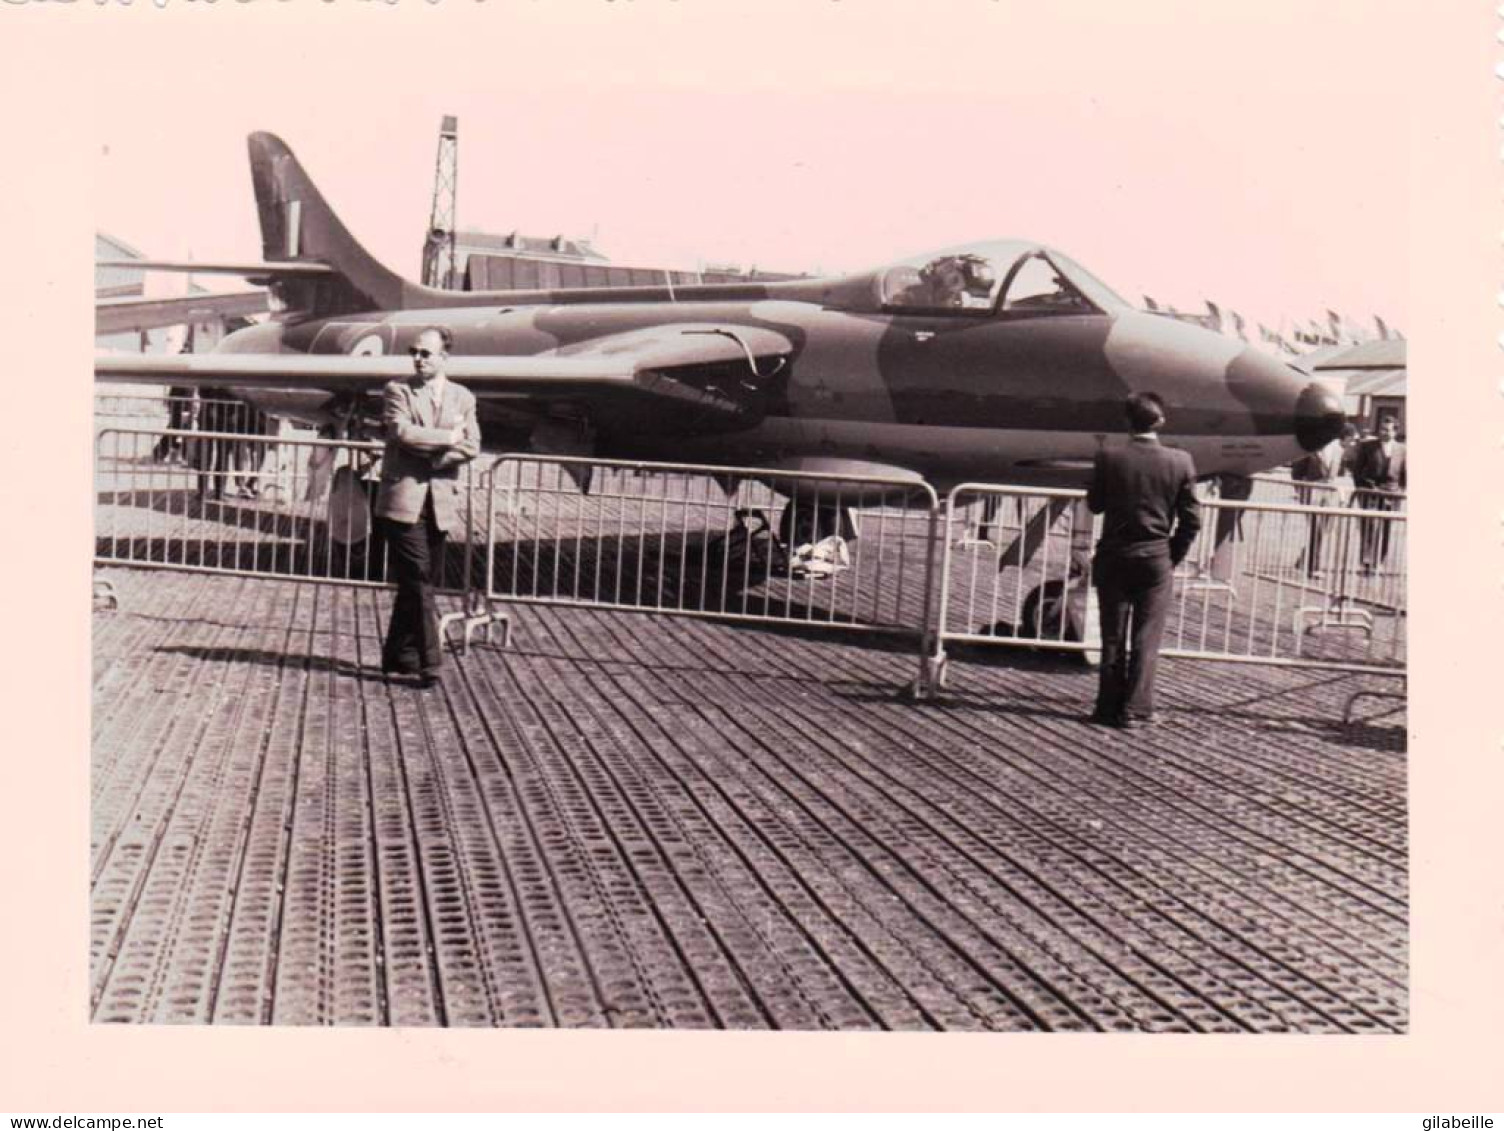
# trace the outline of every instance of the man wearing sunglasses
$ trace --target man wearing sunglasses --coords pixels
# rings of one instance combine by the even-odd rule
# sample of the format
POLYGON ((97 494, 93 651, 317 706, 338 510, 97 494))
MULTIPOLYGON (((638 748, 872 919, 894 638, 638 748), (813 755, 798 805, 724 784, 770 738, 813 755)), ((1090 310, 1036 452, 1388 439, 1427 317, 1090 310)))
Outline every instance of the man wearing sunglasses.
POLYGON ((382 654, 383 673, 418 676, 424 688, 437 684, 442 655, 434 588, 447 532, 463 530, 464 512, 458 468, 479 454, 480 438, 474 395, 447 378, 444 367, 453 338, 447 327, 430 327, 422 330, 409 351, 415 372, 407 381, 391 381, 383 391, 383 419, 387 437, 375 514, 381 522, 398 590, 382 654))

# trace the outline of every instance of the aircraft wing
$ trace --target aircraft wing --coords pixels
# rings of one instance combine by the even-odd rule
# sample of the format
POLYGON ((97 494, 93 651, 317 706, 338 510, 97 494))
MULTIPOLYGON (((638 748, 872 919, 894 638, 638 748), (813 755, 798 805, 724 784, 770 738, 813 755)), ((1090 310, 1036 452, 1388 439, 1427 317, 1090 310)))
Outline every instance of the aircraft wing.
MULTIPOLYGON (((575 402, 596 418, 634 426, 646 423, 671 429, 678 423, 731 428, 753 424, 763 415, 763 382, 784 364, 793 347, 783 335, 757 327, 683 324, 607 336, 537 355, 451 355, 446 364, 447 373, 482 399, 501 398, 544 407, 575 402)), ((97 381, 239 388, 316 389, 336 393, 377 392, 388 381, 410 377, 413 368, 406 356, 205 353, 200 354, 109 356, 94 361, 97 381)))
POLYGON ((314 261, 271 261, 239 263, 226 263, 133 259, 99 261, 95 263, 96 267, 195 274, 227 274, 253 278, 286 278, 328 276, 336 274, 333 268, 323 263, 314 261))
POLYGON ((157 299, 126 298, 99 302, 95 306, 97 335, 144 330, 204 321, 220 317, 246 317, 267 312, 269 308, 267 295, 260 291, 222 294, 209 294, 157 299))

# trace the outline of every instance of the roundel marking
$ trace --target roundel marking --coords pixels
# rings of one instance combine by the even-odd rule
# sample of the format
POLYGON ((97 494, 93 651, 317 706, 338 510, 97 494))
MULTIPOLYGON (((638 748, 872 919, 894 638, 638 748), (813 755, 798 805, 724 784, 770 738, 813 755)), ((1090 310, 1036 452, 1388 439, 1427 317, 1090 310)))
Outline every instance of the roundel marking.
POLYGON ((379 334, 369 334, 358 340, 350 350, 350 356, 382 356, 385 351, 383 340, 379 334))

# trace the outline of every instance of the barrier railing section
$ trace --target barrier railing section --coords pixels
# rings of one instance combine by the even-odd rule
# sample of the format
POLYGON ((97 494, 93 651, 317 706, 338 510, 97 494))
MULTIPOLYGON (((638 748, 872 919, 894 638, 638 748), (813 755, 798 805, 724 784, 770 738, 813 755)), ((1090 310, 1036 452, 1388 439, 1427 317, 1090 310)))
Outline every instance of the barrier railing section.
POLYGON ((948 493, 942 527, 947 532, 939 572, 940 594, 937 628, 943 640, 1025 643, 1032 647, 1085 650, 1088 624, 1085 606, 1090 585, 1093 521, 1081 491, 1017 488, 980 484, 961 484, 948 493))
MULTIPOLYGON (((1176 595, 1163 644, 1166 655, 1389 673, 1405 663, 1405 519, 1399 512, 1212 501, 1202 504, 1203 530, 1176 574, 1176 595)), ((1084 508, 1084 492, 963 484, 947 495, 944 526, 949 532, 939 570, 940 601, 931 673, 943 681, 946 643, 962 642, 1085 652, 1095 650, 1096 615, 1091 570, 1096 526, 1084 508)))
MULTIPOLYGON (((1277 505, 1303 505, 1325 507, 1339 507, 1345 505, 1351 489, 1347 485, 1337 482, 1298 480, 1291 477, 1287 471, 1281 474, 1260 473, 1251 477, 1253 488, 1246 501, 1277 505)), ((1212 493, 1202 498, 1218 498, 1218 494, 1212 493)))
POLYGON ((177 433, 185 431, 216 432, 258 436, 276 433, 276 422, 249 403, 237 399, 186 395, 99 394, 94 397, 95 428, 157 429, 167 433, 157 457, 161 462, 180 462, 183 457, 183 446, 177 433))
POLYGON ((1394 511, 1373 512, 1342 508, 1211 502, 1203 506, 1203 530, 1177 574, 1177 599, 1164 638, 1165 655, 1390 673, 1405 665, 1407 525, 1404 514, 1394 511))
MULTIPOLYGON (((395 582, 389 552, 373 510, 383 444, 325 439, 143 429, 103 429, 96 440, 96 564, 160 567, 197 572, 386 587, 395 582), (183 461, 160 459, 163 439, 182 441, 183 461)), ((477 510, 480 474, 468 464, 458 472, 466 521, 445 543, 433 572, 438 593, 461 597, 459 609, 441 616, 443 632, 462 627, 465 646, 476 631, 509 624, 484 595, 485 545, 477 539, 484 529, 477 510)))
MULTIPOLYGON (((288 579, 384 585, 392 581, 386 545, 371 515, 382 444, 219 433, 104 428, 96 440, 96 563, 139 565, 288 579), (163 438, 182 440, 185 463, 164 463, 157 455, 163 438)), ((447 546, 437 572, 444 590, 464 593, 474 572, 468 530, 447 546)), ((462 471, 462 487, 473 497, 469 473, 462 471)))
POLYGON ((1351 494, 1349 504, 1363 509, 1391 511, 1402 513, 1406 512, 1407 492, 1374 488, 1355 488, 1351 494))
POLYGON ((1287 469, 1276 473, 1259 473, 1250 477, 1251 489, 1246 500, 1220 493, 1214 480, 1198 484, 1198 496, 1204 500, 1243 501, 1266 504, 1329 507, 1364 507, 1405 511, 1406 492, 1356 487, 1345 473, 1341 478, 1331 481, 1317 481, 1294 479, 1287 469))
MULTIPOLYGON (((946 640, 1087 651, 1096 625, 1090 590, 1093 524, 1082 508, 1083 492, 965 484, 950 492, 942 508, 929 485, 900 479, 708 466, 525 456, 469 465, 463 475, 468 521, 448 542, 438 573, 441 590, 462 595, 462 611, 446 617, 472 630, 500 621, 499 602, 554 603, 893 632, 921 638, 922 683, 943 664, 946 640)), ((96 562, 383 586, 391 582, 386 548, 370 517, 380 444, 153 429, 105 429, 97 440, 96 562), (160 461, 163 437, 182 440, 185 463, 160 461)), ((1391 495, 1373 493, 1365 506, 1341 508, 1208 501, 1202 534, 1177 575, 1177 596, 1166 638, 1166 654, 1390 673, 1404 665, 1406 521, 1391 495)))
POLYGON ((921 482, 877 477, 699 465, 523 456, 502 458, 488 475, 486 593, 493 600, 580 605, 751 621, 807 624, 923 636, 928 626, 933 584, 932 534, 939 503, 932 488, 921 482))
POLYGON ((385 584, 389 579, 386 548, 374 534, 367 502, 373 484, 369 477, 382 448, 378 444, 246 435, 230 432, 188 432, 153 429, 103 429, 96 440, 96 563, 159 566, 198 571, 303 580, 385 584), (181 442, 182 462, 161 460, 163 440, 181 442))

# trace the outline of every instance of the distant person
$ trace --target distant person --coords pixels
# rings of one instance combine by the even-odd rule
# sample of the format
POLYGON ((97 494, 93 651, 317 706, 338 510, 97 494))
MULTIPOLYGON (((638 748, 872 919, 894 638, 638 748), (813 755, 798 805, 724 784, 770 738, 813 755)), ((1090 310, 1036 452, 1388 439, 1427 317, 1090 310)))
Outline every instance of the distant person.
POLYGON ((1131 438, 1126 446, 1097 452, 1086 500, 1092 512, 1106 515, 1093 566, 1100 607, 1101 639, 1100 684, 1092 722, 1126 729, 1152 720, 1154 678, 1160 644, 1173 593, 1173 569, 1184 559, 1200 528, 1199 507, 1194 493, 1195 467, 1188 452, 1163 447, 1157 434, 1166 421, 1163 401, 1155 393, 1134 393, 1124 403, 1131 438))
POLYGON ((233 442, 230 463, 232 490, 251 498, 259 497, 265 460, 272 446, 264 442, 265 437, 276 434, 276 423, 252 403, 243 401, 234 406, 236 410, 230 429, 248 439, 233 442))
POLYGON ((453 336, 446 327, 424 328, 410 349, 414 373, 408 380, 388 382, 383 393, 383 421, 387 437, 376 507, 392 557, 397 593, 382 653, 383 673, 418 675, 424 688, 435 685, 443 658, 433 587, 447 532, 462 528, 461 495, 458 483, 459 468, 478 454, 480 438, 474 395, 447 378, 445 367, 453 336))
MULTIPOLYGON (((191 387, 175 387, 169 387, 167 408, 168 412, 167 427, 168 432, 188 431, 193 428, 195 390, 191 387)), ((176 435, 164 435, 159 439, 153 454, 156 462, 186 463, 184 437, 176 435)))
POLYGON ((229 389, 206 387, 200 391, 197 431, 217 434, 217 438, 197 440, 195 467, 199 473, 199 495, 208 498, 255 497, 259 492, 260 464, 266 445, 233 438, 237 436, 264 436, 269 429, 268 418, 253 405, 238 398, 229 389))
POLYGON ((223 434, 232 431, 232 396, 227 389, 212 387, 199 388, 194 431, 219 435, 212 437, 194 439, 191 444, 190 462, 197 472, 198 492, 201 499, 219 499, 226 496, 233 441, 223 438, 223 434))
MULTIPOLYGON (((1353 453, 1352 471, 1358 505, 1364 509, 1376 511, 1393 511, 1399 509, 1401 492, 1405 491, 1407 482, 1406 445, 1398 439, 1398 420, 1387 416, 1379 423, 1378 437, 1360 442, 1353 453)), ((1360 564, 1363 573, 1370 574, 1385 563, 1389 550, 1392 520, 1371 519, 1363 521, 1360 537, 1360 564)))
MULTIPOLYGON (((1336 480, 1348 467, 1350 451, 1356 443, 1356 427, 1345 424, 1342 436, 1297 460, 1291 466, 1291 478, 1295 486, 1296 503, 1303 506, 1330 507, 1338 505, 1336 480)), ((1322 551, 1332 516, 1308 515, 1308 541, 1301 560, 1306 576, 1313 580, 1322 580, 1322 551)))

